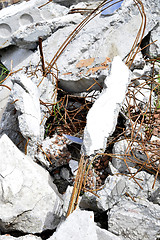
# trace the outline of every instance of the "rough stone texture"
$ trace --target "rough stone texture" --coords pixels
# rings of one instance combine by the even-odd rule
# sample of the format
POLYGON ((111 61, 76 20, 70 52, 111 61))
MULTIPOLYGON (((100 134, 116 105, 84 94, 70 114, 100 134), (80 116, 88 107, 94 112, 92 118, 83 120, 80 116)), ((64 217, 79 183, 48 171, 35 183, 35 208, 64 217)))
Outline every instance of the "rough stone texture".
POLYGON ((50 112, 52 112, 52 103, 53 105, 57 100, 57 95, 55 79, 51 74, 48 74, 47 77, 43 77, 43 80, 39 86, 39 84, 42 79, 42 76, 41 71, 39 72, 37 72, 35 76, 31 76, 31 80, 37 87, 38 85, 38 91, 40 104, 41 120, 40 128, 41 134, 41 139, 40 143, 44 138, 45 134, 45 124, 50 115, 50 112), (45 104, 47 103, 48 105, 46 106, 45 104), (51 105, 49 105, 50 103, 51 105))
POLYGON ((26 140, 30 139, 27 147, 27 151, 29 155, 33 156, 36 150, 38 141, 42 138, 43 140, 43 136, 41 136, 41 127, 40 129, 41 118, 39 98, 39 95, 37 87, 30 79, 23 75, 17 73, 13 76, 11 78, 13 85, 10 98, 6 109, 2 117, 1 126, 1 134, 6 133, 12 140, 15 144, 19 144, 23 140, 22 147, 19 145, 20 149, 24 151, 24 147, 26 140), (21 135, 23 136, 21 139, 21 135))
MULTIPOLYGON (((127 188, 126 192, 132 197, 136 199, 140 199, 144 200, 145 199, 149 199, 156 190, 158 191, 159 184, 160 184, 159 180, 157 180, 155 181, 154 190, 152 187, 155 179, 155 175, 154 174, 150 174, 144 171, 139 171, 141 172, 136 173, 135 177, 136 181, 132 178, 133 179, 129 179, 129 177, 126 177, 126 182, 127 188)), ((135 172, 137 172, 136 170, 135 172)))
MULTIPOLYGON (((140 26, 141 18, 138 9, 132 0, 124 0, 121 7, 116 12, 113 16, 105 17, 97 16, 85 26, 71 43, 67 47, 57 61, 57 65, 59 70, 59 86, 69 92, 83 92, 94 84, 90 90, 99 89, 98 84, 95 84, 95 78, 101 86, 108 73, 108 67, 109 63, 115 56, 120 55, 122 59, 126 57, 132 46, 140 26)), ((54 30, 55 32, 48 39, 43 42, 43 49, 46 61, 50 62, 52 58, 59 48, 69 35, 75 28, 74 24, 60 29, 59 27, 54 30)), ((159 15, 159 7, 156 1, 146 0, 148 1, 143 1, 145 10, 147 17, 147 25, 145 35, 155 27, 159 20, 158 13, 159 15)), ((31 64, 33 66, 39 62, 39 53, 36 52, 19 66, 20 67, 31 64)), ((29 41, 32 39, 29 36, 29 41)), ((63 25, 61 22, 59 26, 63 25)), ((64 18, 68 17, 67 14, 64 18)))
POLYGON ((98 191, 97 193, 99 197, 99 198, 94 195, 90 193, 85 193, 82 197, 82 199, 79 206, 85 209, 91 209, 97 211, 97 210, 101 210, 105 211, 111 208, 119 201, 126 191, 127 189, 126 181, 125 177, 121 176, 108 176, 105 182, 103 189, 98 191))
POLYGON ((101 227, 96 226, 97 239, 100 240, 123 240, 114 234, 104 229, 99 228, 101 227))
POLYGON ((131 67, 131 71, 133 69, 143 69, 145 65, 145 61, 141 52, 138 52, 135 57, 135 58, 131 67))
POLYGON ((69 13, 78 12, 82 14, 80 15, 84 15, 86 16, 94 9, 98 7, 98 5, 102 2, 97 0, 95 1, 86 1, 88 2, 84 1, 86 2, 82 1, 84 2, 79 2, 76 4, 70 6, 70 10, 69 13))
POLYGON ((130 153, 130 142, 128 142, 128 141, 124 139, 125 140, 121 140, 115 143, 113 147, 113 151, 114 157, 112 157, 112 164, 119 172, 123 173, 127 171, 128 171, 127 165, 129 167, 134 167, 135 165, 135 163, 130 161, 127 161, 128 159, 125 155, 130 153))
POLYGON ((127 188, 125 178, 124 180, 123 176, 108 176, 105 182, 104 188, 100 191, 98 192, 98 196, 101 198, 97 198, 97 204, 98 208, 103 210, 104 211, 105 211, 111 208, 120 200, 122 196, 126 191, 127 188))
POLYGON ((72 195, 73 187, 74 186, 68 186, 66 191, 64 195, 63 196, 63 201, 64 199, 63 206, 63 215, 66 216, 68 209, 70 201, 71 195, 72 195))
POLYGON ((13 85, 12 91, 11 92, 13 99, 14 102, 15 100, 15 106, 16 110, 20 113, 18 118, 19 122, 19 126, 22 134, 26 139, 30 138, 36 142, 35 140, 39 139, 40 137, 40 129, 41 115, 40 110, 39 95, 37 87, 31 80, 24 75, 19 75, 15 76, 15 74, 12 79, 13 85))
POLYGON ((32 49, 34 50, 37 46, 38 38, 41 37, 42 39, 46 39, 48 37, 57 30, 57 29, 62 28, 79 23, 83 19, 81 15, 79 13, 75 13, 75 14, 68 15, 59 17, 57 17, 51 21, 44 21, 37 23, 33 23, 29 25, 24 28, 20 29, 19 31, 14 33, 12 37, 12 42, 13 40, 14 44, 22 48, 32 49), (36 28, 36 32, 35 30, 36 28))
POLYGON ((117 235, 118 235, 127 240, 137 240, 141 239, 146 240, 157 240, 159 236, 160 232, 160 206, 156 204, 154 204, 146 200, 144 201, 138 202, 134 202, 130 200, 126 199, 122 199, 118 204, 113 207, 109 213, 109 215, 108 230, 117 235))
POLYGON ((18 117, 19 115, 15 108, 14 104, 10 104, 13 103, 13 99, 10 95, 8 99, 7 105, 4 112, 3 113, 1 120, 0 127, 0 135, 1 137, 4 133, 5 134, 11 139, 14 144, 18 146, 18 147, 21 151, 25 152, 26 139, 23 137, 20 131, 18 120, 18 117))
POLYGON ((30 234, 31 235, 27 235, 20 237, 16 238, 18 237, 13 237, 8 234, 0 236, 0 240, 41 240, 41 238, 30 234))
MULTIPOLYGON (((156 40, 158 40, 153 44, 151 44, 149 49, 149 53, 151 57, 156 57, 160 56, 160 33, 159 35, 160 29, 160 24, 157 24, 153 30, 151 32, 151 37, 150 41, 152 42, 156 40)), ((159 4, 160 6, 160 2, 159 0, 159 4)))
MULTIPOLYGON (((58 5, 52 2, 51 2, 42 8, 37 8, 47 2, 44 0, 33 0, 28 2, 24 2, 18 5, 14 5, 2 10, 1 9, 0 30, 0 44, 1 48, 7 47, 7 46, 11 45, 15 45, 15 41, 16 39, 12 36, 18 31, 22 31, 22 29, 31 24, 36 24, 41 22, 42 21, 48 21, 55 17, 61 16, 65 14, 68 10, 64 7, 58 5)), ((41 36, 41 32, 36 32, 38 33, 37 35, 34 30, 34 33, 31 34, 35 36, 34 37, 35 42, 39 41, 38 40, 38 37, 41 36)), ((43 28, 43 32, 47 32, 43 28)), ((33 47, 32 45, 31 48, 33 47)))
POLYGON ((104 152, 106 147, 107 139, 114 131, 117 123, 117 118, 123 101, 125 97, 125 93, 126 93, 129 82, 129 71, 128 69, 118 56, 113 59, 111 73, 107 79, 106 77, 105 83, 107 88, 103 90, 99 97, 95 102, 92 107, 89 111, 87 117, 87 123, 84 132, 84 136, 82 148, 84 153, 88 155, 94 154, 96 150, 104 152))
POLYGON ((39 233, 45 230, 50 229, 54 229, 59 222, 61 214, 62 206, 62 201, 57 189, 47 171, 35 163, 28 157, 18 150, 16 146, 12 142, 6 135, 3 135, 0 140, 0 180, 1 184, 0 193, 0 229, 4 231, 12 231, 16 230, 21 231, 27 233, 39 233))
POLYGON ((55 168, 68 164, 70 159, 71 159, 71 155, 67 148, 66 142, 66 138, 62 135, 55 134, 52 138, 46 138, 42 143, 42 145, 36 157, 40 162, 48 168, 51 165, 52 168, 55 168), (46 157, 46 154, 50 160, 50 163, 46 157), (53 164, 50 164, 51 163, 53 164))
MULTIPOLYGON (((130 89, 134 95, 135 97, 135 99, 132 98, 128 101, 130 101, 130 106, 133 106, 134 110, 134 111, 138 112, 140 108, 144 113, 147 109, 148 111, 148 102, 150 101, 150 97, 152 94, 151 102, 151 106, 154 110, 155 104, 154 106, 155 94, 156 93, 152 92, 151 87, 146 84, 146 76, 147 76, 149 80, 149 77, 152 77, 153 72, 152 65, 150 64, 146 64, 143 69, 135 69, 133 72, 132 80, 133 79, 140 78, 140 80, 135 80, 134 83, 130 89)), ((128 105, 125 101, 124 105, 124 109, 125 109, 125 105, 128 105)), ((155 74, 156 72, 156 66, 155 68, 155 74)))
POLYGON ((62 238, 66 240, 83 240, 81 239, 88 240, 120 240, 120 238, 112 233, 108 231, 97 226, 94 222, 94 217, 93 212, 89 211, 87 211, 75 210, 66 220, 59 225, 56 231, 48 240, 61 240, 62 238))
POLYGON ((115 176, 117 175, 112 176, 108 176, 105 181, 104 187, 103 189, 98 191, 97 193, 99 197, 99 198, 90 193, 85 193, 82 197, 80 204, 80 206, 84 209, 90 209, 96 211, 100 209, 104 211, 110 209, 121 200, 122 196, 126 195, 127 194, 128 195, 136 201, 148 199, 156 203, 160 203, 159 198, 159 184, 160 184, 159 180, 156 180, 155 185, 153 190, 152 187, 154 182, 155 176, 144 171, 141 171, 137 173, 136 174, 137 170, 136 169, 130 168, 130 172, 135 173, 136 173, 135 177, 136 181, 132 178, 130 180, 129 176, 121 175, 123 176, 115 176))
POLYGON ((154 191, 151 195, 149 199, 151 201, 156 204, 159 204, 160 206, 160 187, 154 191))
MULTIPOLYGON (((0 122, 2 117, 2 116, 5 109, 7 105, 9 94, 10 96, 10 90, 7 88, 3 86, 0 86, 0 122)), ((8 78, 5 82, 5 85, 9 87, 10 88, 12 87, 12 83, 8 78)))
POLYGON ((3 63, 8 69, 9 70, 11 70, 11 67, 15 68, 15 67, 27 58, 32 54, 34 53, 31 50, 18 48, 17 46, 10 46, 8 50, 8 48, 2 49, 0 49, 1 60, 3 63))
POLYGON ((69 166, 73 175, 75 176, 77 172, 78 168, 78 161, 72 160, 72 158, 69 162, 69 166))
POLYGON ((96 232, 96 226, 94 222, 94 216, 93 212, 89 211, 84 211, 76 210, 71 214, 70 214, 68 218, 58 227, 56 231, 48 240, 62 240, 62 238, 66 240, 71 240, 69 239, 75 240, 79 239, 88 240, 98 240, 96 232))
MULTIPOLYGON (((46 121, 49 116, 49 111, 50 107, 47 108, 46 106, 42 104, 40 106, 40 100, 45 103, 53 103, 56 101, 55 86, 54 82, 50 76, 44 78, 38 89, 37 86, 41 79, 38 75, 37 77, 33 76, 29 78, 24 74, 17 73, 7 79, 6 85, 11 85, 12 91, 7 90, 1 87, 5 95, 6 92, 7 96, 1 104, 1 115, 3 111, 1 122, 1 127, 0 132, 1 136, 3 133, 7 134, 12 141, 17 145, 20 150, 24 152, 25 150, 26 141, 29 139, 27 146, 27 154, 33 157, 36 152, 37 148, 37 143, 41 143, 44 138, 44 126, 46 121), (7 104, 7 97, 9 93, 10 95, 7 104), (5 105, 7 105, 5 110, 4 112, 5 105)), ((3 96, 3 94, 0 95, 3 96)))

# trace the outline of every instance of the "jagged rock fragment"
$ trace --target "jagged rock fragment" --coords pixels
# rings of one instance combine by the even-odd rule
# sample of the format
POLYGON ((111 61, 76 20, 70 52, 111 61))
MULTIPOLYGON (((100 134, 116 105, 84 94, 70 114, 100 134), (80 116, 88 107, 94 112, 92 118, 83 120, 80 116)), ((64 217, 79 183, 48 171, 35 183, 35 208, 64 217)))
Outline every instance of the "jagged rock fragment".
POLYGON ((60 220, 62 207, 63 202, 60 195, 57 190, 56 186, 53 184, 52 179, 46 170, 37 164, 30 158, 22 153, 12 142, 6 135, 3 135, 0 140, 0 200, 0 220, 0 228, 3 232, 12 231, 20 231, 26 233, 40 233, 45 230, 51 229, 55 229, 60 220))

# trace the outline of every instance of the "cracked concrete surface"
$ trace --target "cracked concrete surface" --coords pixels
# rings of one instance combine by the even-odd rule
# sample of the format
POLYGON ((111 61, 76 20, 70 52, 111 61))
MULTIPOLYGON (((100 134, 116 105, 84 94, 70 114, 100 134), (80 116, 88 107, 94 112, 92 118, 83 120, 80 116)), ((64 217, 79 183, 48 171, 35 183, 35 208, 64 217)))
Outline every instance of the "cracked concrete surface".
POLYGON ((54 229, 59 222, 61 216, 62 202, 61 196, 58 192, 56 186, 53 184, 48 172, 37 164, 32 161, 32 159, 26 156, 20 151, 18 149, 6 135, 3 135, 0 140, 0 146, 1 144, 0 153, 0 173, 2 177, 0 179, 0 203, 1 207, 0 216, 1 221, 0 223, 0 227, 4 232, 9 230, 13 230, 15 229, 24 232, 32 233, 45 231, 43 230, 48 229, 54 229))

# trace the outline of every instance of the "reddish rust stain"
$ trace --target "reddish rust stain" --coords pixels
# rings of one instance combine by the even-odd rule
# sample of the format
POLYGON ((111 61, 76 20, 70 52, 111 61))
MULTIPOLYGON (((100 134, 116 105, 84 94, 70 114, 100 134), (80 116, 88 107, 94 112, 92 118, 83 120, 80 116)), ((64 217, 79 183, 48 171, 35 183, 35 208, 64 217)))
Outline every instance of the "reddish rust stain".
POLYGON ((73 73, 71 72, 66 72, 68 73, 64 73, 61 75, 69 75, 73 73))
POLYGON ((89 73, 91 70, 93 74, 99 70, 103 70, 109 67, 107 66, 100 66, 98 67, 91 68, 87 71, 86 75, 89 74, 89 73))
POLYGON ((111 59, 108 57, 106 57, 106 60, 102 63, 100 64, 103 66, 107 66, 110 61, 111 63, 111 59))
POLYGON ((86 67, 90 66, 93 62, 94 62, 95 58, 91 58, 87 59, 84 59, 79 61, 76 65, 77 68, 86 67))

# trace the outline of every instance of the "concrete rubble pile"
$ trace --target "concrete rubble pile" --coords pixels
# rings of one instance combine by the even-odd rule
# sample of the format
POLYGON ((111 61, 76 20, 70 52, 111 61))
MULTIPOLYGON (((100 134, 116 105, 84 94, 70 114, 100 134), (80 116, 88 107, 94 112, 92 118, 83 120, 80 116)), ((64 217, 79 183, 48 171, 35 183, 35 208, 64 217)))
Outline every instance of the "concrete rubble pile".
MULTIPOLYGON (((137 158, 144 162, 148 159, 148 154, 141 153, 138 141, 131 144, 129 140, 120 137, 117 142, 113 144, 112 151, 114 156, 106 166, 107 176, 102 187, 95 195, 90 192, 85 192, 80 197, 77 209, 66 218, 68 208, 73 187, 73 180, 77 172, 78 164, 73 158, 70 149, 73 143, 79 148, 79 153, 91 158, 98 154, 105 153, 107 144, 115 131, 118 123, 118 118, 121 114, 126 127, 131 135, 131 131, 126 114, 126 94, 133 79, 144 75, 153 76, 152 65, 144 59, 146 55, 155 58, 160 56, 160 28, 159 23, 160 1, 142 0, 147 20, 143 41, 145 45, 157 40, 143 51, 138 52, 130 70, 124 62, 131 49, 141 23, 141 17, 134 0, 125 0, 100 14, 87 23, 68 45, 57 60, 50 73, 43 76, 41 68, 41 59, 38 43, 41 36, 45 65, 48 69, 52 59, 65 40, 92 9, 96 8, 102 2, 86 0, 80 1, 61 0, 51 1, 46 5, 47 0, 22 1, 0 10, 0 68, 2 63, 10 72, 9 76, 4 82, 0 82, 0 240, 37 240, 47 239, 52 240, 70 239, 115 240, 156 240, 160 238, 160 181, 158 176, 155 181, 155 173, 141 168, 138 172, 134 162, 137 158), (83 136, 83 140, 63 133, 56 133, 52 136, 46 136, 46 123, 50 116, 51 108, 58 103, 57 82, 60 89, 72 95, 85 96, 88 100, 94 90, 97 94, 87 115, 83 136), (132 161, 128 158, 119 158, 129 153, 129 148, 134 153, 131 157, 132 161), (102 221, 95 216, 105 216, 102 221), (130 179, 127 174, 131 174, 130 179)), ((142 108, 145 112, 145 107, 150 98, 150 91, 143 87, 137 95, 135 112, 142 108)), ((143 82, 137 79, 135 85, 138 90, 143 82)), ((151 102, 153 109, 156 98, 153 91, 151 102)), ((144 129, 136 137, 141 140, 144 135, 144 129)), ((159 65, 155 64, 154 69, 157 75, 159 74, 159 65)), ((160 134, 151 137, 160 143, 160 134)))

